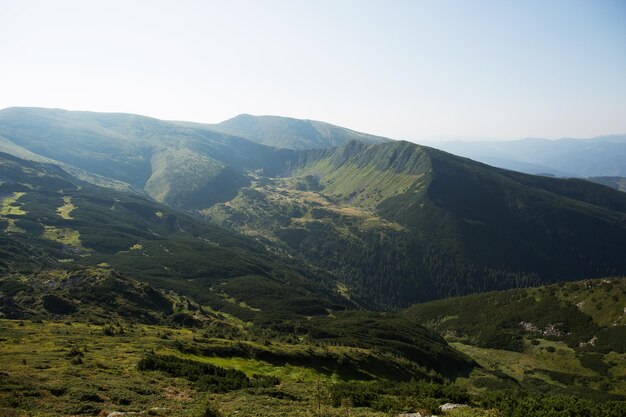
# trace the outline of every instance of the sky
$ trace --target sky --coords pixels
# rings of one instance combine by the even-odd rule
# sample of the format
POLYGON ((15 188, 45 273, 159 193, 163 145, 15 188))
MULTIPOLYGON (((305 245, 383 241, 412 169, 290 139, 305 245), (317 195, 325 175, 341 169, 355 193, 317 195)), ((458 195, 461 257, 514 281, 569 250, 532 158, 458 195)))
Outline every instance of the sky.
POLYGON ((464 138, 583 137, 626 132, 626 0, 424 1, 315 0, 139 1, 0 0, 0 108, 15 106, 51 107, 78 110, 137 113, 164 119, 216 123, 241 113, 277 115, 321 120, 370 133, 407 140, 464 138))

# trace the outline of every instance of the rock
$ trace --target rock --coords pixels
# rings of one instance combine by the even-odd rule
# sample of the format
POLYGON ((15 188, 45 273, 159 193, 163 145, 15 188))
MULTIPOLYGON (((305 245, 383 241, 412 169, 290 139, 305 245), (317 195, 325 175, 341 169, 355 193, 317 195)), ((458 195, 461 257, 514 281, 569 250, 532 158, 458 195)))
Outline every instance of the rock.
POLYGON ((421 417, 423 416, 419 413, 401 413, 403 414, 398 414, 397 417, 421 417))
POLYGON ((444 404, 439 407, 441 411, 447 411, 452 410, 458 408, 468 407, 468 405, 464 404, 459 404, 447 403, 445 404, 444 404))

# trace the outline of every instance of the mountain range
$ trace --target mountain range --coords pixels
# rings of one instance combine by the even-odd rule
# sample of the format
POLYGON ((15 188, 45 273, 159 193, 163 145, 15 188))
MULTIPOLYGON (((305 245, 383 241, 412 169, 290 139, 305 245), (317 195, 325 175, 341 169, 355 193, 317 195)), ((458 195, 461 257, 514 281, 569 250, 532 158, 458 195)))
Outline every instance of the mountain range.
MULTIPOLYGON (((316 285, 322 282, 345 302, 375 308, 396 307, 449 296, 560 281, 623 274, 626 270, 622 249, 626 238, 626 194, 582 180, 538 177, 500 169, 424 146, 369 136, 335 126, 285 118, 240 116, 216 126, 164 121, 129 114, 106 114, 43 109, 13 108, 0 111, 0 136, 4 152, 68 168, 83 182, 117 188, 126 198, 141 199, 146 205, 151 199, 196 218, 195 222, 209 221, 220 226, 218 235, 231 228, 235 236, 247 235, 268 256, 296 260, 302 269, 317 274, 316 285), (300 149, 270 147, 256 142, 280 144, 283 137, 298 137, 300 149)), ((118 252, 140 243, 145 234, 114 243, 92 243, 118 252)), ((152 213, 165 210, 150 207, 152 213)))
MULTIPOLYGON (((378 416, 407 412, 438 413, 444 403, 467 403, 462 415, 543 415, 560 411, 582 415, 624 415, 624 278, 609 278, 626 274, 626 193, 582 179, 539 176, 498 168, 430 147, 368 135, 320 122, 276 117, 242 115, 216 125, 160 120, 142 116, 12 107, 0 114, 0 415, 110 415, 119 412, 182 416, 260 415, 311 414, 378 416)), ((617 189, 619 177, 594 178, 617 189)))
POLYGON ((432 143, 436 148, 458 155, 466 157, 498 167, 533 174, 553 175, 559 177, 626 177, 626 168, 623 163, 626 156, 626 135, 606 135, 585 139, 564 138, 553 140, 535 138, 507 141, 453 141, 432 143))

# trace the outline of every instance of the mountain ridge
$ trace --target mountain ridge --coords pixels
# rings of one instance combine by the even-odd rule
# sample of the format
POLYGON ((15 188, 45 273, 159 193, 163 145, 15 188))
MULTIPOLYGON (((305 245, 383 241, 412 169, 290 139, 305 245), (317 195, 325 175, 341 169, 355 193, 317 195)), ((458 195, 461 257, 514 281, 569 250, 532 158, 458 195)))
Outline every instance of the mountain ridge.
POLYGON ((405 141, 390 141, 378 144, 349 140, 334 148, 299 150, 270 147, 238 137, 189 126, 132 116, 101 115, 41 110, 20 109, 0 113, 0 134, 27 150, 50 158, 69 148, 63 163, 76 163, 98 175, 116 174, 114 180, 130 180, 155 200, 250 237, 271 253, 295 257, 309 268, 319 270, 359 304, 384 308, 453 295, 619 273, 626 267, 619 253, 620 243, 625 241, 624 194, 588 182, 531 176, 501 169, 405 141))

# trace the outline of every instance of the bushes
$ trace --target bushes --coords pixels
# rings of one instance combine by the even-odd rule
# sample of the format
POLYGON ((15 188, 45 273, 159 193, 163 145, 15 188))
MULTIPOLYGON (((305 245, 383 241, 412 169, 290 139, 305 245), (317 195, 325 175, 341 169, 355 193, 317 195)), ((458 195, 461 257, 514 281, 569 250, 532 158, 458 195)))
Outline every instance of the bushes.
POLYGON ((593 371, 597 372, 601 375, 606 376, 608 371, 609 367, 602 359, 602 355, 596 354, 587 353, 580 356, 579 357, 582 366, 593 371))
POLYGON ((206 407, 204 411, 199 417, 222 417, 223 415, 219 407, 216 403, 212 402, 206 403, 206 407))
POLYGON ((620 417, 626 415, 626 403, 614 401, 597 402, 568 396, 549 396, 525 394, 515 391, 504 391, 496 393, 488 393, 479 401, 481 406, 485 408, 495 408, 503 415, 515 417, 572 416, 601 417, 620 417))
POLYGON ((197 385, 201 389, 213 392, 221 393, 244 388, 257 387, 267 387, 275 385, 279 382, 276 377, 262 376, 257 376, 253 379, 248 378, 245 373, 237 370, 223 368, 207 363, 184 359, 170 355, 160 355, 150 354, 141 359, 138 364, 138 368, 142 371, 151 370, 161 371, 176 377, 182 377, 191 381, 197 385))
POLYGON ((396 412, 422 410, 428 412, 435 412, 440 404, 447 402, 465 403, 470 400, 468 393, 463 389, 451 384, 440 384, 422 381, 413 381, 400 383, 382 382, 348 382, 333 384, 330 388, 330 398, 333 405, 337 407, 347 401, 357 407, 370 407, 377 411, 388 412, 396 412))

